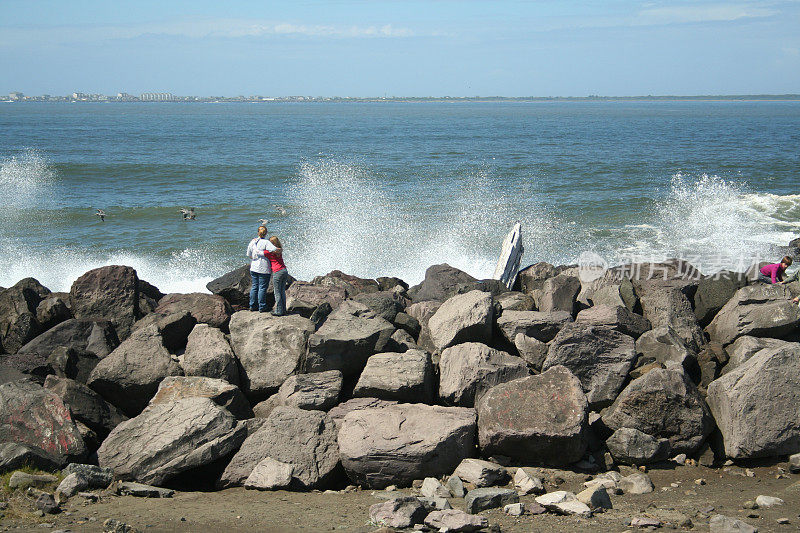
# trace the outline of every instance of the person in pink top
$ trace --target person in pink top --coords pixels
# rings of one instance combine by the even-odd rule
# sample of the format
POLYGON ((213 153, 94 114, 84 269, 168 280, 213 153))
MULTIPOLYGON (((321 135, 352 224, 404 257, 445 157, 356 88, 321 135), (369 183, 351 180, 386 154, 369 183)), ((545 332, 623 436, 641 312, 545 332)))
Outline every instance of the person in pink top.
POLYGON ((269 240, 277 249, 273 251, 264 250, 264 256, 269 259, 271 267, 275 299, 275 307, 273 311, 273 316, 284 316, 286 313, 286 297, 285 292, 288 275, 288 271, 282 257, 282 245, 277 236, 271 236, 269 240))
POLYGON ((770 264, 764 266, 759 270, 758 280, 765 283, 775 284, 783 281, 783 274, 787 268, 794 262, 790 256, 785 256, 780 263, 770 264))

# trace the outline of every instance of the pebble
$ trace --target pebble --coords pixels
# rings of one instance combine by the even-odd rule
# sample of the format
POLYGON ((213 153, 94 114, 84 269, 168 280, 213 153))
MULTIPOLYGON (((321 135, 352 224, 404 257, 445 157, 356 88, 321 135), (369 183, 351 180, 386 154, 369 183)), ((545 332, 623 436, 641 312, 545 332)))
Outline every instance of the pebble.
POLYGON ((703 478, 699 478, 694 481, 695 485, 702 486, 702 485, 706 485, 706 480, 703 478))
POLYGON ((790 520, 787 518, 778 518, 777 521, 778 524, 783 524, 781 525, 790 524, 790 520))
POLYGON ((743 503, 742 508, 745 509, 757 509, 758 505, 753 501, 748 500, 743 503))
POLYGON ((687 458, 686 454, 682 453, 672 458, 672 461, 680 465, 684 465, 687 459, 687 458))
POLYGON ((759 508, 768 508, 773 506, 785 504, 782 499, 776 497, 763 495, 759 495, 755 501, 759 508))
POLYGON ((652 527, 657 528, 662 525, 661 521, 653 518, 647 517, 634 517, 630 522, 630 527, 644 528, 648 528, 652 527))
POLYGON ((745 473, 746 477, 755 477, 755 473, 751 470, 749 469, 745 469, 745 473))
MULTIPOLYGON (((388 492, 395 491, 397 490, 397 486, 395 485, 388 485, 384 490, 388 492)), ((345 490, 349 489, 351 487, 347 487, 345 490)), ((353 488, 355 488, 354 486, 353 488)))

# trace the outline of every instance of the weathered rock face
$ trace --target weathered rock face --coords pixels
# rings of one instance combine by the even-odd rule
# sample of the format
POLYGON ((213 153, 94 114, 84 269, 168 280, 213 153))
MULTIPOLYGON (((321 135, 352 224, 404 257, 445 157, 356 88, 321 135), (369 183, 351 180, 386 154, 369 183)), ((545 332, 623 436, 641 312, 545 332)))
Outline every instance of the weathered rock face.
POLYGON ((341 372, 337 370, 290 376, 281 386, 277 394, 277 404, 308 410, 328 410, 337 404, 343 383, 343 378, 341 372))
POLYGON ((465 342, 490 342, 492 333, 492 325, 494 310, 492 297, 490 293, 475 290, 467 293, 454 296, 444 302, 429 320, 428 325, 434 344, 438 350, 442 350, 450 346, 465 342))
POLYGON ((41 355, 37 353, 17 353, 13 354, 6 354, 0 355, 0 362, 4 367, 23 374, 23 378, 32 380, 41 385, 48 374, 56 372, 47 356, 41 355))
POLYGON ((442 352, 439 365, 440 371, 439 397, 446 403, 466 407, 473 407, 478 399, 494 385, 529 375, 526 362, 522 359, 480 343, 464 343, 446 349, 442 352))
POLYGON ((339 460, 339 452, 336 442, 336 427, 330 416, 321 411, 305 410, 283 406, 274 409, 261 428, 247 438, 222 474, 220 484, 224 487, 242 485, 255 468, 264 458, 268 457, 293 466, 293 482, 301 489, 323 488, 335 480, 337 467, 339 460))
POLYGON ((64 461, 61 457, 47 453, 43 450, 35 446, 13 442, 0 442, 0 471, 5 472, 11 471, 26 466, 32 467, 44 470, 55 470, 59 468, 63 465, 64 461))
POLYGON ((726 456, 735 459, 769 457, 800 452, 800 418, 797 407, 800 401, 800 344, 792 343, 788 346, 763 349, 735 369, 711 383, 709 387, 707 400, 723 437, 726 456))
POLYGON ((497 320, 497 325, 503 337, 511 343, 515 342, 516 336, 520 333, 543 342, 548 342, 552 340, 564 325, 573 321, 571 314, 565 311, 546 312, 536 311, 505 311, 497 320))
POLYGON ((575 323, 569 324, 562 329, 550 345, 547 357, 542 367, 543 371, 558 365, 564 365, 580 380, 589 402, 594 407, 603 407, 611 403, 623 387, 626 375, 631 369, 636 358, 636 354, 633 337, 608 328, 575 323))
POLYGON ((301 303, 310 310, 312 310, 327 302, 332 308, 336 308, 346 299, 347 295, 345 289, 341 287, 316 285, 306 282, 299 281, 294 283, 287 290, 287 304, 291 309, 301 303))
POLYGON ((542 290, 542 296, 539 302, 539 310, 544 312, 559 311, 565 311, 574 314, 576 299, 581 288, 580 280, 576 277, 564 274, 560 274, 556 276, 548 279, 543 283, 542 290))
POLYGON ((342 420, 338 437, 342 463, 347 474, 353 482, 375 488, 383 488, 391 484, 408 485, 415 479, 438 476, 452 472, 461 460, 471 455, 474 444, 476 426, 475 411, 471 409, 421 405, 417 404, 380 404, 375 407, 351 411, 342 420))
POLYGON ((614 403, 603 416, 603 421, 610 429, 631 428, 657 438, 665 438, 669 440, 672 456, 681 453, 692 454, 699 448, 715 426, 708 407, 696 389, 681 370, 653 369, 641 377, 634 380, 625 388, 614 403))
POLYGON ((579 312, 576 318, 576 322, 590 324, 588 325, 602 326, 617 330, 636 339, 651 328, 649 321, 640 315, 634 313, 627 308, 621 305, 612 306, 606 305, 596 305, 579 312))
POLYGON ((56 349, 60 347, 68 347, 80 352, 85 352, 99 358, 103 358, 113 351, 120 344, 113 326, 108 320, 78 319, 69 319, 36 337, 19 349, 20 353, 38 353, 47 357, 56 349))
POLYGON ((420 332, 417 338, 417 343, 419 347, 428 351, 433 352, 436 348, 430 335, 430 331, 428 323, 431 316, 432 317, 441 305, 441 301, 427 300, 410 305, 406 308, 406 312, 413 318, 417 320, 420 325, 420 332))
POLYGON ((180 399, 198 397, 211 399, 217 405, 226 409, 238 419, 245 419, 253 417, 252 409, 240 389, 226 381, 221 379, 202 377, 168 376, 162 380, 155 395, 150 401, 149 406, 174 402, 180 399))
POLYGON ((545 262, 541 262, 529 266, 519 271, 518 276, 518 282, 521 291, 529 295, 536 290, 541 290, 545 281, 557 275, 559 271, 552 265, 545 262))
POLYGON ((373 354, 385 351, 388 342, 395 330, 392 324, 381 318, 370 318, 352 315, 345 312, 333 312, 319 330, 309 336, 308 349, 305 366, 307 372, 319 372, 329 370, 340 370, 345 377, 356 375, 362 371, 368 358, 373 354))
POLYGON ((242 389, 251 400, 260 400, 272 393, 291 375, 299 371, 305 354, 309 337, 314 330, 313 323, 308 319, 294 315, 276 317, 262 313, 246 311, 240 311, 233 314, 230 322, 231 346, 241 365, 240 381, 242 389))
POLYGON ((414 303, 431 300, 443 302, 453 296, 472 289, 477 280, 468 274, 458 269, 445 264, 430 266, 426 271, 424 282, 419 285, 413 287, 408 290, 408 296, 412 299, 414 303))
POLYGON ((522 333, 518 333, 514 340, 514 345, 522 359, 529 365, 537 371, 540 371, 545 360, 549 349, 548 345, 532 337, 527 336, 522 333))
POLYGON ((635 283, 636 290, 640 300, 644 317, 649 320, 653 328, 670 325, 678 336, 694 351, 698 351, 705 342, 704 335, 698 324, 689 298, 686 293, 692 285, 686 285, 679 281, 648 280, 635 283))
POLYGON ((394 321, 397 314, 403 310, 405 306, 395 297, 395 293, 388 291, 382 291, 380 292, 371 292, 361 293, 355 296, 354 300, 366 305, 378 316, 390 322, 394 321))
MULTIPOLYGON (((206 287, 212 294, 222 296, 231 306, 247 307, 249 304, 249 292, 251 284, 250 270, 250 265, 248 264, 227 273, 209 282, 206 287)), ((272 295, 272 304, 274 304, 274 292, 272 295)), ((269 297, 268 298, 268 305, 271 305, 269 297)))
POLYGON ((743 335, 759 337, 779 337, 797 331, 800 318, 800 307, 791 303, 792 295, 785 285, 769 285, 758 283, 739 289, 717 314, 706 329, 712 341, 727 345, 743 335))
POLYGON ((557 465, 569 464, 580 459, 586 451, 588 444, 588 403, 580 382, 568 369, 562 366, 555 366, 539 375, 531 376, 500 384, 489 390, 477 403, 478 423, 478 433, 481 451, 484 455, 498 454, 525 461, 557 465))
POLYGON ((50 294, 41 301, 36 309, 36 318, 43 331, 45 331, 66 320, 72 318, 72 314, 69 308, 69 304, 60 296, 55 294, 50 294))
POLYGON ((530 311, 535 310, 535 303, 532 297, 522 292, 510 291, 496 296, 496 303, 500 305, 501 309, 504 311, 516 310, 517 311, 530 311))
POLYGON ((791 345, 790 342, 764 337, 741 336, 726 348, 729 360, 723 371, 727 373, 742 365, 754 355, 765 348, 777 348, 791 345))
POLYGON ((243 441, 247 431, 245 425, 237 423, 236 418, 228 411, 218 406, 209 398, 185 398, 175 402, 153 405, 138 416, 120 424, 103 442, 97 453, 100 466, 111 468, 117 477, 159 486, 181 473, 206 466, 233 453, 243 441))
MULTIPOLYGON (((622 278, 610 283, 607 282, 601 286, 594 288, 587 293, 586 301, 594 306, 603 305, 608 305, 613 306, 622 305, 634 313, 639 305, 639 300, 631 281, 626 278, 622 278)), ((602 284, 604 280, 596 280, 602 284)))
POLYGON ((654 437, 633 428, 624 427, 617 430, 606 440, 606 444, 615 461, 627 464, 634 464, 639 465, 668 460, 670 453, 670 444, 668 439, 654 437))
POLYGON ((228 302, 221 295, 200 293, 192 293, 188 294, 167 294, 159 302, 155 312, 161 314, 166 315, 177 312, 189 312, 198 324, 204 324, 227 331, 228 324, 232 311, 228 302))
POLYGON ((234 385, 239 385, 239 372, 236 358, 225 334, 220 329, 201 322, 194 327, 188 337, 186 347, 181 359, 181 364, 187 376, 201 376, 205 377, 223 379, 234 385))
POLYGON ((338 287, 345 290, 346 297, 353 298, 357 295, 364 293, 372 293, 380 291, 379 283, 373 279, 365 279, 344 273, 338 270, 335 270, 323 276, 317 276, 311 281, 315 285, 329 287, 338 287))
POLYGON ((17 381, 0 385, 0 441, 11 442, 30 446, 41 450, 48 456, 52 457, 63 465, 69 462, 80 462, 86 454, 86 447, 67 407, 58 396, 48 391, 39 385, 28 381, 17 381))
POLYGON ((488 487, 497 484, 504 484, 509 476, 503 467, 495 463, 483 460, 471 458, 467 458, 462 461, 453 473, 453 476, 456 476, 462 480, 473 484, 477 487, 488 487))
POLYGON ((98 435, 101 439, 108 435, 117 425, 129 418, 115 407, 107 402, 98 394, 87 386, 71 379, 49 375, 44 384, 45 388, 57 395, 68 407, 74 419, 83 423, 98 435))
POLYGON ((154 325, 136 331, 115 350, 99 362, 90 375, 87 384, 104 398, 120 409, 128 416, 135 416, 141 412, 155 393, 161 380, 168 376, 181 375, 182 371, 178 363, 174 361, 163 345, 160 334, 154 325))
POLYGON ((129 336, 134 322, 140 316, 139 307, 139 290, 137 273, 132 267, 113 265, 90 270, 78 278, 73 284, 70 291, 72 303, 72 313, 77 318, 85 318, 106 319, 112 322, 120 339, 124 340, 129 336))
POLYGON ((429 402, 433 400, 433 368, 429 354, 421 350, 410 350, 403 353, 387 353, 375 354, 369 358, 353 392, 353 397, 372 397, 381 399, 414 402, 429 402))
POLYGON ((268 457, 259 462, 245 481, 244 486, 247 488, 252 488, 262 490, 271 490, 289 488, 291 484, 294 468, 292 465, 275 460, 270 457, 268 457))
POLYGON ((694 307, 695 315, 701 325, 706 326, 739 289, 745 286, 747 282, 746 277, 741 273, 726 271, 721 271, 714 275, 701 279, 694 297, 694 307))
POLYGON ((155 326, 161 336, 163 345, 171 353, 177 353, 185 348, 188 336, 192 330, 196 323, 196 319, 187 311, 177 311, 167 314, 154 313, 149 313, 133 325, 132 331, 151 326, 155 326))
POLYGON ((8 289, 0 290, 0 348, 9 353, 14 353, 21 347, 39 334, 42 328, 36 317, 36 311, 39 303, 51 292, 36 280, 32 278, 25 278, 8 289))
POLYGON ((678 365, 689 371, 695 371, 697 363, 695 354, 670 326, 662 326, 642 334, 636 341, 636 350, 647 363, 657 362, 667 367, 674 365, 678 365))

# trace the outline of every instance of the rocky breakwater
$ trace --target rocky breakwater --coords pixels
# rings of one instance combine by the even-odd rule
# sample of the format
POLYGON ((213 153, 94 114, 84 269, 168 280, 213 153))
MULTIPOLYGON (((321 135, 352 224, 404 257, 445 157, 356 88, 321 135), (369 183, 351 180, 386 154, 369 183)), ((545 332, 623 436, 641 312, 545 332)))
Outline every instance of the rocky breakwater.
MULTIPOLYGON (((494 280, 478 280, 448 265, 430 266, 422 283, 412 288, 397 278, 362 279, 335 271, 307 282, 291 280, 287 317, 239 310, 247 295, 248 279, 240 268, 208 284, 212 294, 164 295, 126 266, 101 267, 78 278, 69 293, 53 293, 30 277, 0 292, 0 472, 27 465, 50 470, 78 462, 96 466, 71 467, 78 478, 84 469, 99 468, 117 482, 169 488, 334 489, 350 484, 373 489, 418 486, 420 498, 399 494, 371 512, 373 522, 396 527, 420 525, 477 531, 489 522, 450 508, 454 497, 472 515, 490 507, 511 506, 509 513, 524 513, 517 495, 544 491, 542 484, 527 468, 548 467, 605 473, 585 493, 554 492, 537 498, 541 511, 587 517, 610 506, 620 491, 647 490, 649 480, 631 479, 626 485, 614 470, 623 465, 654 465, 674 457, 710 464, 766 458, 777 460, 800 451, 800 309, 790 301, 800 287, 749 284, 744 275, 702 276, 689 264, 674 259, 665 263, 616 267, 589 281, 581 280, 577 267, 537 264, 523 270, 512 292, 494 280)), ((70 479, 76 488, 90 481, 70 479)))

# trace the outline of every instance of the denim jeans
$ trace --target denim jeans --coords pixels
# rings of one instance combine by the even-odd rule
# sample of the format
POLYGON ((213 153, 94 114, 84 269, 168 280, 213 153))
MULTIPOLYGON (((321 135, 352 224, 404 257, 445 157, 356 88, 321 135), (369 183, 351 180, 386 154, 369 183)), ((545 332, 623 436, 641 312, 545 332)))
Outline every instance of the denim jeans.
POLYGON ((250 271, 251 277, 251 286, 249 304, 250 310, 255 310, 257 305, 259 311, 267 311, 267 291, 270 275, 270 273, 261 273, 250 271))
POLYGON ((288 274, 288 270, 284 268, 279 271, 273 273, 273 284, 275 299, 275 304, 274 315, 282 315, 286 314, 286 298, 285 291, 288 274))

